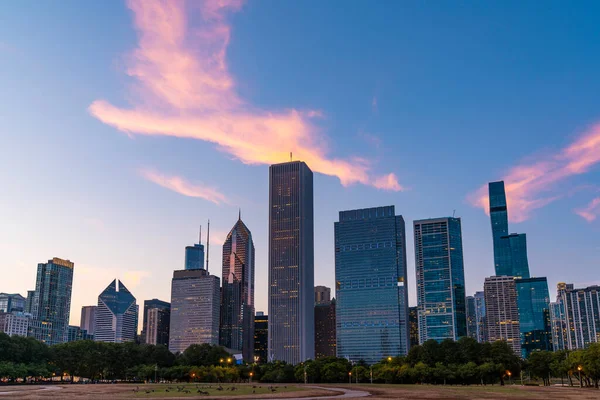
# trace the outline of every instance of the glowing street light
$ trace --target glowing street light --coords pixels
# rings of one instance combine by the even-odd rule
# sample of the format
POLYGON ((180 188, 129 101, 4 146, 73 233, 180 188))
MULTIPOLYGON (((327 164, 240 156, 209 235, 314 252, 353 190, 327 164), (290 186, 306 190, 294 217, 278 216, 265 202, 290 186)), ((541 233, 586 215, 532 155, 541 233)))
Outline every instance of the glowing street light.
POLYGON ((582 366, 580 364, 577 368, 579 375, 580 384, 580 388, 584 387, 583 386, 583 385, 581 377, 582 366))
POLYGON ((388 362, 391 362, 392 361, 392 357, 391 356, 387 358, 388 362))

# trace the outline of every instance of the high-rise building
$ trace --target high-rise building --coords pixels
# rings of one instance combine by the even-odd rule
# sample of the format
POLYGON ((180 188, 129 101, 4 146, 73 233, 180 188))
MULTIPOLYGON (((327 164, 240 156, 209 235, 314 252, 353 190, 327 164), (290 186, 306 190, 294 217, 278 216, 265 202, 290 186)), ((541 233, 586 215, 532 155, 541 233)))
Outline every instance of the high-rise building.
POLYGON ((517 356, 521 356, 521 347, 520 332, 516 285, 514 278, 509 276, 493 276, 485 278, 484 289, 486 312, 486 323, 488 331, 488 341, 493 342, 500 340, 506 341, 512 348, 517 356))
POLYGON ((419 345, 419 338, 418 315, 418 307, 414 306, 415 307, 409 307, 409 325, 410 347, 419 345))
POLYGON ((94 340, 100 342, 120 343, 136 341, 138 322, 138 308, 135 298, 120 280, 114 279, 98 297, 98 303, 96 313, 94 340))
POLYGON ((24 313, 20 311, 13 311, 9 313, 4 312, 0 311, 0 332, 5 333, 10 336, 28 336, 28 331, 29 325, 32 319, 32 314, 24 313))
POLYGON ((485 296, 483 291, 479 291, 474 294, 475 308, 476 332, 476 340, 480 343, 487 342, 487 334, 486 317, 485 296))
POLYGON ((521 339, 522 357, 527 358, 532 351, 541 350, 552 350, 552 338, 550 324, 549 296, 547 280, 544 276, 540 278, 534 278, 516 279, 517 300, 519 312, 520 329, 521 339))
POLYGON ((550 314, 552 337, 553 350, 558 351, 568 349, 567 342, 567 328, 566 319, 563 302, 558 301, 550 303, 550 314))
POLYGON ((331 290, 329 287, 321 286, 315 286, 315 305, 326 304, 330 304, 331 300, 331 290))
POLYGON ((323 286, 318 286, 314 288, 317 295, 317 288, 319 288, 320 300, 315 299, 314 321, 315 331, 315 359, 326 357, 336 357, 336 303, 335 299, 331 300, 326 300, 329 297, 330 289, 323 286))
POLYGON ((204 246, 200 243, 185 247, 185 269, 188 270, 204 269, 204 257, 205 259, 204 246))
POLYGON ((81 311, 80 326, 81 329, 86 331, 90 335, 94 335, 95 331, 95 322, 97 306, 83 306, 81 311))
POLYGON ((193 269, 191 270, 180 270, 174 271, 171 293, 171 307, 169 341, 169 350, 174 353, 185 351, 191 344, 210 344, 217 345, 219 340, 220 278, 210 274, 204 269, 193 269))
POLYGON ((466 310, 467 332, 468 336, 477 340, 477 326, 476 311, 475 300, 474 296, 466 296, 466 310))
POLYGON ((21 294, 16 294, 0 293, 0 312, 11 313, 14 311, 17 312, 24 312, 26 305, 26 298, 20 295, 21 294))
POLYGON ((89 334, 85 329, 81 329, 81 327, 79 326, 75 326, 69 325, 68 329, 68 333, 67 342, 70 342, 84 340, 94 340, 94 339, 93 335, 89 334))
POLYGON ((263 314, 265 312, 256 312, 255 318, 254 339, 254 362, 262 364, 263 363, 268 363, 268 316, 263 314))
POLYGON ((407 354, 409 347, 409 331, 407 285, 405 224, 402 216, 396 216, 394 206, 380 207, 339 212, 339 222, 335 222, 335 269, 337 302, 336 311, 337 356, 347 358, 353 361, 363 360, 370 364, 375 363, 386 357, 407 354))
POLYGON ((251 363, 254 355, 254 318, 255 250, 251 232, 241 219, 241 211, 238 220, 227 236, 223 245, 221 307, 220 314, 220 345, 230 349, 240 351, 244 360, 251 363))
POLYGON ((46 263, 40 263, 37 268, 36 287, 32 304, 31 304, 33 319, 30 323, 30 335, 37 339, 49 345, 64 343, 67 339, 71 300, 74 265, 71 261, 54 258, 46 263))
POLYGON ((571 350, 587 348, 590 344, 600 342, 600 286, 592 286, 580 289, 574 288, 572 284, 567 284, 561 283, 558 285, 559 293, 557 299, 564 309, 564 313, 566 328, 566 348, 571 350))
POLYGON ((35 298, 35 290, 29 290, 27 291, 27 295, 24 312, 27 313, 32 314, 34 298, 35 298))
POLYGON ((415 255, 420 344, 431 339, 439 341, 447 339, 457 340, 462 337, 467 335, 465 298, 465 287, 461 224, 460 218, 447 217, 414 221, 415 255))
POLYGON ((168 346, 169 342, 170 305, 170 303, 156 299, 144 300, 144 308, 142 338, 143 342, 147 344, 168 346))
POLYGON ((272 165, 269 170, 269 359, 279 360, 294 364, 314 358, 314 249, 313 192, 313 173, 304 162, 296 161, 272 165))

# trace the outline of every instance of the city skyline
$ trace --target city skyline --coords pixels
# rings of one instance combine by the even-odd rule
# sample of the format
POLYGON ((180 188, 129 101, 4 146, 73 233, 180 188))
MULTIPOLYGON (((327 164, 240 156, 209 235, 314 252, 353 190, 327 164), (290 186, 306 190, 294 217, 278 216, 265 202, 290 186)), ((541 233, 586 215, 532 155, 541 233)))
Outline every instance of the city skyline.
MULTIPOLYGON (((198 225, 211 218, 211 271, 220 276, 221 245, 239 206, 246 212, 256 245, 256 310, 267 310, 267 163, 293 158, 305 161, 315 172, 315 284, 335 288, 333 230, 338 211, 392 204, 406 220, 408 282, 416 282, 411 221, 435 216, 451 216, 456 209, 463 222, 466 294, 482 290, 484 277, 494 274, 489 218, 479 188, 492 181, 505 178, 511 226, 517 232, 525 232, 532 275, 543 273, 554 288, 557 282, 573 282, 577 288, 600 283, 594 273, 600 261, 598 238, 598 84, 594 73, 600 68, 599 46, 587 31, 596 25, 589 10, 566 4, 576 28, 567 30, 562 13, 525 5, 518 11, 473 5, 452 12, 455 20, 425 4, 421 10, 406 4, 351 6, 342 16, 330 3, 313 10, 300 4, 263 4, 256 0, 218 11, 219 22, 231 36, 211 36, 210 44, 200 40, 179 43, 168 59, 191 54, 197 68, 174 74, 191 77, 191 92, 174 91, 177 82, 165 82, 168 94, 177 96, 156 96, 157 75, 142 83, 138 78, 146 71, 131 58, 148 56, 140 52, 147 43, 149 25, 140 16, 158 14, 157 2, 76 3, 64 11, 15 3, 6 6, 7 23, 0 27, 0 55, 7 59, 0 67, 7 89, 0 96, 5 111, 0 123, 4 154, 0 157, 0 179, 5 183, 1 213, 6 229, 0 232, 0 248, 5 258, 1 291, 25 295, 35 281, 35 264, 52 256, 75 261, 70 325, 78 324, 81 306, 93 304, 106 283, 94 278, 103 273, 122 278, 140 301, 151 298, 169 299, 172 271, 184 265, 183 247, 196 241, 198 225), (174 107, 195 118, 203 113, 188 105, 198 102, 210 115, 231 120, 233 127, 247 122, 249 127, 265 122, 265 114, 273 116, 286 140, 269 130, 257 139, 256 130, 243 125, 247 141, 209 125, 221 135, 169 137, 158 131, 154 138, 139 132, 139 127, 114 124, 106 105, 128 112, 140 103, 129 104, 131 85, 149 94, 150 115, 164 116, 174 107), (222 70, 203 62, 217 47, 224 50, 222 70), (223 84, 223 91, 196 85, 204 73, 223 84), (441 167, 454 177, 451 183, 435 174, 441 167), (45 163, 48 153, 68 162, 45 163), (508 19, 512 30, 492 31, 508 19), (415 169, 426 152, 432 163, 415 169), (297 27, 310 23, 315 29, 300 34, 297 27), (375 22, 382 34, 373 34, 368 28, 375 22), (407 23, 390 23, 390 14, 407 23), (448 51, 462 56, 448 61, 448 51), (51 236, 39 227, 54 227, 51 236), (256 150, 238 144, 252 142, 256 150), (231 145, 214 137, 231 138, 231 145)), ((214 22, 206 23, 201 10, 173 7, 173 31, 186 38, 196 24, 216 32, 214 22)), ((408 284, 410 304, 416 305, 416 286, 408 284)))

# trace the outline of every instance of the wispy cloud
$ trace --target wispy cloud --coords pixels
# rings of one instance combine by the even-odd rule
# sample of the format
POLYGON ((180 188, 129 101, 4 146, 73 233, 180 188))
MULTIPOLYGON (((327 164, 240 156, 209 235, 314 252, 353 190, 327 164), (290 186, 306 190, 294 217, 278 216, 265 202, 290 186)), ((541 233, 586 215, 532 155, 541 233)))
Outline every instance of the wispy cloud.
POLYGON ((586 207, 575 210, 575 213, 590 222, 594 221, 600 214, 600 197, 597 197, 590 202, 586 207))
POLYGON ((143 169, 139 171, 140 175, 146 179, 163 187, 188 197, 192 197, 201 198, 212 202, 218 205, 222 203, 227 203, 227 199, 225 195, 221 193, 216 189, 202 185, 192 183, 181 177, 166 175, 150 169, 143 169))
POLYGON ((135 96, 132 108, 119 108, 103 100, 94 101, 89 108, 90 113, 101 121, 129 134, 162 135, 196 139, 214 143, 219 150, 229 153, 245 164, 269 164, 287 161, 291 150, 296 158, 305 161, 315 172, 338 177, 343 185, 359 183, 393 191, 403 190, 395 174, 373 176, 371 163, 331 157, 327 144, 312 120, 323 113, 313 110, 259 110, 238 97, 233 79, 227 69, 226 54, 231 32, 227 19, 228 12, 239 11, 243 2, 234 0, 210 0, 186 3, 171 1, 133 0, 128 3, 133 12, 139 39, 139 46, 126 61, 128 74, 137 80, 133 92, 135 96), (185 15, 199 15, 200 25, 188 21, 185 15))
MULTIPOLYGON (((600 162, 600 123, 593 126, 566 147, 555 153, 539 158, 535 161, 518 165, 510 169, 504 177, 510 220, 514 222, 521 222, 529 218, 534 210, 543 207, 562 196, 565 189, 561 187, 560 193, 556 192, 558 184, 573 176, 586 173, 594 166, 600 162)), ((488 213, 489 202, 486 184, 468 197, 472 204, 482 208, 488 213)))

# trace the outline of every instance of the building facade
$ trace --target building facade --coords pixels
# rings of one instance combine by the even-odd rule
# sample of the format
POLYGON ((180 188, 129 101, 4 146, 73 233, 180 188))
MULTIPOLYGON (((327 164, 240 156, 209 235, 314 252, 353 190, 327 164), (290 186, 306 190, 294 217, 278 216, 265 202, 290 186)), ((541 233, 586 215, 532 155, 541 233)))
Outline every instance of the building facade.
POLYGON ((8 313, 0 311, 0 332, 5 333, 10 336, 28 336, 29 325, 32 319, 32 314, 24 313, 19 311, 15 311, 8 313))
POLYGON ((90 334, 79 326, 75 326, 71 325, 68 328, 67 342, 71 342, 83 340, 94 340, 94 336, 90 334))
POLYGON ((558 301, 550 303, 550 316, 552 336, 552 342, 554 351, 559 351, 568 349, 567 340, 567 328, 566 319, 563 302, 558 301))
POLYGON ((70 311, 74 265, 71 261, 58 258, 54 258, 46 263, 40 263, 37 268, 36 287, 31 306, 33 319, 30 323, 30 335, 39 340, 49 345, 64 343, 67 339, 70 311))
MULTIPOLYGON (((325 301, 326 296, 321 298, 319 302, 315 302, 314 319, 315 317, 315 359, 326 357, 336 357, 336 299, 325 301)), ((314 289, 321 288, 325 288, 323 287, 317 287, 314 289)))
POLYGON ((409 332, 407 287, 405 223, 403 217, 395 215, 395 206, 382 207, 343 211, 339 213, 339 222, 335 222, 335 269, 337 302, 336 313, 337 356, 347 358, 353 361, 363 360, 371 364, 378 362, 385 357, 407 354, 410 345, 409 332))
POLYGON ((32 314, 34 298, 35 298, 35 290, 28 290, 26 299, 25 308, 24 312, 27 313, 32 314))
POLYGON ((314 359, 314 238, 313 193, 313 173, 304 162, 296 161, 287 163, 272 165, 269 170, 269 359, 279 360, 294 364, 310 359, 314 359))
POLYGON ((220 344, 227 348, 240 351, 245 362, 252 362, 254 354, 254 318, 255 258, 255 250, 251 232, 241 219, 241 212, 238 220, 227 236, 223 246, 222 269, 222 282, 220 320, 220 344))
POLYGON ((97 306, 83 306, 81 311, 80 326, 81 329, 86 331, 90 335, 94 335, 95 331, 95 322, 97 306))
POLYGON ((409 307, 409 327, 410 347, 419 345, 419 338, 418 315, 418 307, 414 306, 415 307, 409 307))
POLYGON ((19 294, 0 293, 0 312, 10 313, 15 312, 25 312, 27 299, 19 294))
POLYGON ((117 343, 134 342, 137 336, 138 318, 138 306, 134 297, 121 281, 114 279, 98 297, 98 301, 96 313, 94 340, 100 342, 117 343))
POLYGON ((220 285, 220 278, 210 274, 204 269, 174 270, 171 292, 171 305, 169 343, 169 350, 174 353, 185 351, 191 344, 201 344, 205 343, 218 345, 219 339, 220 285))
POLYGON ((487 337, 486 314, 485 300, 485 296, 483 291, 479 291, 474 294, 475 306, 476 332, 476 339, 479 343, 483 343, 488 341, 487 337))
POLYGON ((199 243, 192 246, 187 246, 185 249, 185 270, 191 270, 204 269, 204 262, 205 258, 204 245, 199 243))
POLYGON ((170 303, 157 299, 145 300, 144 303, 143 327, 142 334, 144 343, 154 345, 163 345, 168 346, 169 342, 170 307, 170 303))
POLYGON ((447 217, 414 221, 415 255, 420 344, 431 339, 441 342, 446 339, 457 340, 467 334, 464 269, 462 245, 461 219, 447 217))
POLYGON ((467 332, 467 336, 468 336, 477 340, 477 324, 476 313, 475 300, 474 296, 466 296, 466 310, 467 332))
POLYGON ((330 304, 331 300, 331 290, 329 287, 321 286, 315 286, 315 305, 326 304, 324 305, 330 304))
POLYGON ((522 355, 523 358, 527 358, 531 352, 539 350, 552 351, 552 336, 550 324, 550 301, 547 280, 544 276, 540 278, 515 279, 519 314, 522 355))
POLYGON ((521 356, 521 346, 519 316, 517 300, 517 295, 516 284, 514 278, 509 276, 492 276, 485 279, 484 286, 484 290, 486 310, 486 321, 488 332, 488 342, 494 342, 500 340, 506 341, 512 348, 516 355, 521 356))
POLYGON ((559 294, 557 297, 559 303, 563 306, 566 329, 566 348, 570 350, 587 348, 590 344, 600 342, 600 286, 592 286, 580 289, 574 288, 572 284, 558 284, 559 294))
POLYGON ((254 339, 254 362, 261 364, 269 362, 268 355, 268 315, 266 315, 262 312, 256 312, 255 318, 254 339))

